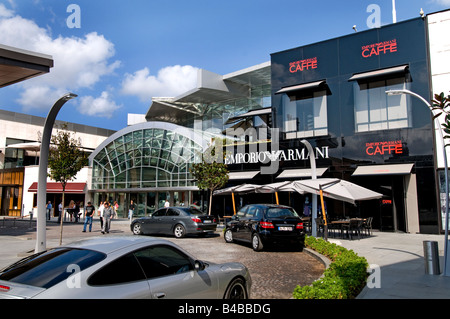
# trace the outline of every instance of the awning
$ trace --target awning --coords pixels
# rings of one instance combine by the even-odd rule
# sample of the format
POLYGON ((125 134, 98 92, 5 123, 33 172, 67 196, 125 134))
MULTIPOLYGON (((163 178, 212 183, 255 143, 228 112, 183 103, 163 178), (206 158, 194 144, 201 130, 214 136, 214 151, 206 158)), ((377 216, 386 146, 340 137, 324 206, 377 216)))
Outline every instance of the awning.
POLYGON ((381 175, 406 175, 411 173, 414 164, 391 164, 387 165, 378 165, 362 166, 358 166, 352 176, 358 176, 381 175))
POLYGON ((319 90, 322 85, 326 83, 326 80, 323 80, 319 81, 307 83, 296 85, 285 87, 274 93, 276 94, 287 93, 291 93, 299 91, 308 90, 319 90))
MULTIPOLYGON (((280 174, 276 177, 277 179, 288 178, 310 178, 312 175, 311 169, 307 168, 309 169, 287 169, 285 170, 280 174)), ((326 171, 329 168, 317 168, 316 171, 316 176, 319 177, 323 175, 326 171)))
POLYGON ((271 114, 272 110, 271 106, 266 108, 264 108, 252 110, 243 114, 238 115, 231 118, 227 120, 226 124, 230 123, 236 120, 248 117, 257 116, 261 116, 271 114))
MULTIPOLYGON (((76 194, 83 194, 86 183, 70 182, 66 184, 65 193, 76 194)), ((61 183, 57 182, 47 182, 47 193, 62 193, 62 187, 61 183)), ((28 190, 28 192, 37 192, 38 187, 38 183, 34 181, 28 190)))
POLYGON ((382 77, 386 77, 399 74, 405 74, 407 71, 408 65, 402 65, 400 66, 383 69, 377 70, 361 73, 354 74, 348 81, 352 81, 356 80, 357 81, 371 78, 382 77))
POLYGON ((259 170, 257 171, 252 171, 234 172, 230 172, 229 175, 229 180, 249 179, 251 179, 255 177, 260 171, 259 170))

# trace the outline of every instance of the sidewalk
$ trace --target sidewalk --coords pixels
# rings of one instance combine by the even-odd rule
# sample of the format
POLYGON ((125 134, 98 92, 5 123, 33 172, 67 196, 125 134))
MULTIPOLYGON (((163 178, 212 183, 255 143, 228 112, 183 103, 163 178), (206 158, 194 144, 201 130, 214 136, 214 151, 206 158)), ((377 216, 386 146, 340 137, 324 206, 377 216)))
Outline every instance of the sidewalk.
POLYGON ((446 277, 441 275, 430 275, 425 273, 425 265, 423 245, 423 241, 437 241, 439 250, 440 260, 440 269, 443 273, 444 263, 444 235, 411 234, 380 232, 374 231, 371 237, 363 237, 359 240, 353 240, 328 238, 330 241, 352 250, 359 255, 365 257, 370 265, 378 265, 379 267, 381 278, 380 288, 369 288, 366 286, 358 297, 358 299, 435 299, 450 298, 450 277, 446 277))

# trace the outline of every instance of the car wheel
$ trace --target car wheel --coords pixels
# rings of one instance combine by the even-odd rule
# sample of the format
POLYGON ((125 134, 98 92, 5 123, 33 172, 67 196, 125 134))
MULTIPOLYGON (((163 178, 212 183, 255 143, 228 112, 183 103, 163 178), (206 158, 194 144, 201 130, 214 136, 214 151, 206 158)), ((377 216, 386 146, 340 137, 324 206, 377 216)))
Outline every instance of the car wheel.
POLYGON ((225 233, 224 234, 224 238, 226 243, 232 243, 233 241, 233 235, 231 229, 226 229, 225 233))
POLYGON ((137 223, 134 224, 132 228, 132 231, 134 235, 141 235, 143 234, 141 226, 141 224, 137 222, 137 223))
POLYGON ((174 236, 177 238, 181 238, 185 236, 185 229, 183 225, 179 224, 177 224, 174 228, 174 236))
POLYGON ((241 278, 235 278, 230 284, 227 289, 224 296, 224 299, 248 299, 247 291, 246 290, 245 285, 245 281, 241 278))
POLYGON ((256 234, 256 233, 252 235, 252 242, 251 240, 253 250, 256 251, 261 251, 263 249, 263 245, 258 234, 256 234))

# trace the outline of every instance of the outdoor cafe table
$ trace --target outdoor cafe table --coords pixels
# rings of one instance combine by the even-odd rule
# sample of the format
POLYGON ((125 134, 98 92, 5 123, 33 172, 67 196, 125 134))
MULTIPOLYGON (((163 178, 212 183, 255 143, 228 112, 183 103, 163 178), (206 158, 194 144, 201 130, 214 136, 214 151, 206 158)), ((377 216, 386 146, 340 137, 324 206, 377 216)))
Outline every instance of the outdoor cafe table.
POLYGON ((365 219, 361 218, 350 218, 352 219, 335 220, 330 222, 329 224, 334 225, 338 225, 340 226, 341 234, 341 238, 343 238, 343 234, 344 226, 345 226, 349 225, 351 220, 360 220, 365 221, 365 219))

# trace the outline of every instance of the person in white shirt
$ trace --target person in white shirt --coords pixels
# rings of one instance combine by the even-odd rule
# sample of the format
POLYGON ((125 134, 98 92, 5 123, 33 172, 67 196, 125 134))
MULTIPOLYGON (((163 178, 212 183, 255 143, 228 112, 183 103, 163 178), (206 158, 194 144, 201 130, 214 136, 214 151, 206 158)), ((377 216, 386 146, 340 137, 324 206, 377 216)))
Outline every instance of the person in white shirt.
POLYGON ((99 206, 98 213, 98 214, 100 217, 101 228, 103 228, 103 219, 104 203, 102 202, 101 201, 99 206))

